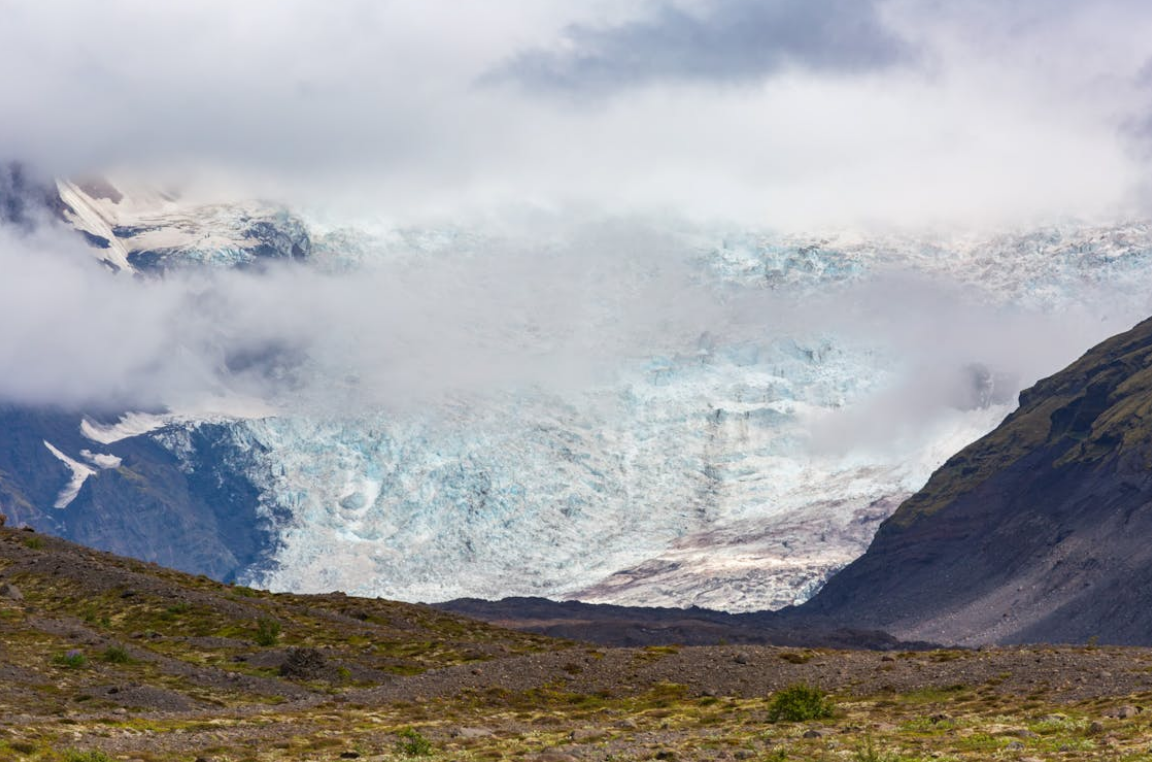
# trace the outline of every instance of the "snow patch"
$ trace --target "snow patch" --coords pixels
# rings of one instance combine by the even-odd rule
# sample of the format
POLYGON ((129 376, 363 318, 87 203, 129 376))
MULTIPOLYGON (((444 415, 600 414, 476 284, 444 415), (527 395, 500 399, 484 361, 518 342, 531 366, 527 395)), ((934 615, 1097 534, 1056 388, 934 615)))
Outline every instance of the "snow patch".
POLYGON ((119 457, 111 454, 99 453, 95 453, 87 449, 83 449, 80 454, 90 463, 101 469, 107 469, 118 468, 121 464, 123 460, 119 457))
POLYGON ((81 435, 92 441, 107 445, 129 438, 142 435, 161 428, 169 423, 168 416, 143 413, 130 412, 122 416, 115 424, 101 424, 95 423, 86 418, 81 419, 80 429, 81 435))
POLYGON ((66 486, 61 490, 54 504, 54 508, 59 509, 66 508, 76 497, 87 478, 96 475, 96 470, 69 457, 45 439, 43 443, 49 451, 72 471, 72 477, 66 486))

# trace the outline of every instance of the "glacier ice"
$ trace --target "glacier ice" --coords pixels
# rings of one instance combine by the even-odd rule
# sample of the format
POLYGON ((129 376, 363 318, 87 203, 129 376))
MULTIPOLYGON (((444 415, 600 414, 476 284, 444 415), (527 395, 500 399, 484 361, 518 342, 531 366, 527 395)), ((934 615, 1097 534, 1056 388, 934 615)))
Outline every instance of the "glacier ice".
MULTIPOLYGON (((790 239, 751 233, 697 234, 693 256, 700 287, 735 302, 744 294, 784 294, 812 312, 747 331, 724 330, 626 357, 596 382, 561 390, 542 385, 450 395, 431 408, 264 414, 230 421, 234 438, 251 443, 256 464, 250 474, 279 537, 273 565, 251 570, 246 581, 276 590, 344 592, 409 600, 536 595, 604 602, 746 610, 777 608, 810 597, 830 574, 863 552, 880 522, 950 455, 997 424, 1013 407, 988 387, 999 358, 957 405, 940 403, 906 427, 884 415, 842 421, 888 394, 892 412, 912 405, 917 375, 925 371, 903 347, 858 326, 821 324, 818 313, 889 273, 912 272, 954 283, 975 312, 1039 316, 1081 309, 1085 345, 1145 311, 1152 265, 1152 229, 1135 224, 1101 229, 1078 228, 976 239, 790 239), (819 443, 819 431, 856 438, 845 448, 819 443)), ((332 271, 353 270, 381 255, 398 261, 477 256, 477 237, 457 231, 392 231, 382 239, 342 229, 317 238, 315 266, 332 271)), ((102 441, 153 427, 157 420, 140 417, 113 427, 89 425, 89 437, 102 441)), ((175 416, 150 434, 181 456, 179 428, 197 426, 194 418, 175 416)), ((974 364, 937 368, 957 384, 972 383, 974 364)), ((904 299, 890 288, 879 299, 904 299)), ((967 364, 991 359, 965 355, 967 364)), ((896 335, 915 326, 894 325, 896 335)))

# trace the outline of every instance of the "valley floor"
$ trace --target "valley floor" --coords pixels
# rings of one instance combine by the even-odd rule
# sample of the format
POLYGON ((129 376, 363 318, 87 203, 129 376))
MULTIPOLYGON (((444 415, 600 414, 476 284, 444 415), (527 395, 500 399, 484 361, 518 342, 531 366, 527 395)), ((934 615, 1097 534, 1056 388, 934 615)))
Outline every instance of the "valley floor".
POLYGON ((1102 647, 1040 647, 888 652, 748 646, 604 648, 507 630, 421 606, 343 596, 277 595, 182 574, 27 532, 0 529, 0 760, 190 762, 389 760, 808 760, 1152 760, 1152 649, 1102 647), (770 721, 779 692, 801 682, 827 691, 834 706, 831 717, 800 722, 770 721))
MULTIPOLYGON (((276 669, 235 669, 243 686, 234 695, 222 687, 189 697, 191 701, 222 704, 212 708, 180 706, 170 670, 152 671, 143 664, 55 667, 70 673, 37 701, 13 679, 0 688, 0 754, 6 759, 183 761, 364 760, 646 760, 905 760, 1152 759, 1152 673, 1152 652, 1143 649, 1037 648, 893 653, 817 651, 763 647, 603 649, 569 646, 557 652, 520 655, 400 676, 374 688, 297 680, 295 694, 253 701, 244 693, 269 688, 251 680, 275 681, 276 669), (799 682, 828 689, 836 710, 831 718, 804 722, 769 721, 773 692, 799 682)), ((214 675, 179 675, 203 685, 214 681, 214 675)), ((283 660, 273 648, 261 664, 283 660)))

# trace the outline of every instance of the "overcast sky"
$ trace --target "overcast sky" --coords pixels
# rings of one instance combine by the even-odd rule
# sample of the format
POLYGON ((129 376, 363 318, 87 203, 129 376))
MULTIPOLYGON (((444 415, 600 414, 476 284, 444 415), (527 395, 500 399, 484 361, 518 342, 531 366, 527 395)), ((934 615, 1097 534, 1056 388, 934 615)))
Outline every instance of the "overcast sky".
POLYGON ((1144 183, 1152 148, 1152 4, 1130 0, 675 0, 368 0, 158 3, 149 0, 63 1, 0 0, 0 143, 8 154, 70 176, 125 165, 176 170, 215 167, 304 200, 344 198, 397 216, 491 210, 516 205, 659 211, 778 227, 1027 224, 1067 217, 1091 219, 1144 213, 1144 183))

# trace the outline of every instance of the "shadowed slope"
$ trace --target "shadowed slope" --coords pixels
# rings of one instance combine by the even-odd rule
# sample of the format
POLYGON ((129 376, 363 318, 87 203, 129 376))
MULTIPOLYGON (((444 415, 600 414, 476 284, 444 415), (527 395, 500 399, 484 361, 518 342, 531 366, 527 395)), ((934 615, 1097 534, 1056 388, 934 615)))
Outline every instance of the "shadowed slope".
POLYGON ((1020 408, 991 433, 954 456, 882 526, 866 554, 837 575, 801 612, 828 616, 851 625, 884 628, 899 637, 963 643, 1045 641, 1076 642, 1098 637, 1102 642, 1152 644, 1152 528, 1152 323, 1151 319, 1095 347, 1069 367, 1021 393, 1020 408))

